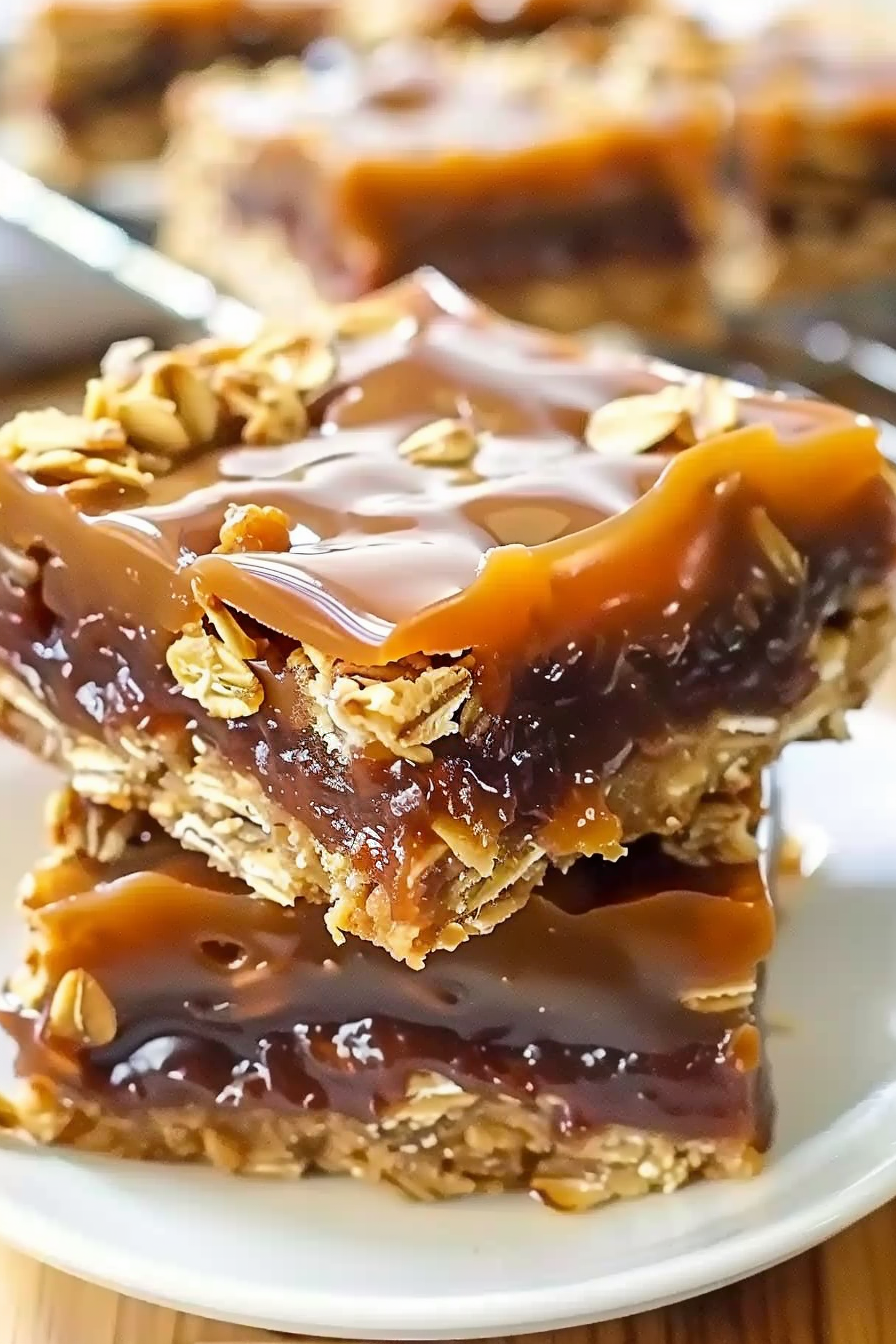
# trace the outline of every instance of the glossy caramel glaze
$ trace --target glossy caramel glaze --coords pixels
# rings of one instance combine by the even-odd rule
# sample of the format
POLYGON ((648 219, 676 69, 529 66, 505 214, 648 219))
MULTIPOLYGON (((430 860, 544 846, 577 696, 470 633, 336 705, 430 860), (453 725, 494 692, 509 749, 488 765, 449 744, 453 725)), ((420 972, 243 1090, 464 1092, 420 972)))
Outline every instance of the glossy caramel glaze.
MULTIPOLYGON (((894 503, 870 425, 831 405, 740 391, 738 430, 682 451, 611 460, 584 445, 585 422, 596 407, 623 394, 655 391, 682 373, 497 322, 436 274, 423 273, 394 292, 400 316, 389 332, 343 344, 340 377, 311 405, 312 430, 300 444, 207 452, 152 484, 147 501, 98 497, 91 509, 72 489, 43 487, 5 464, 0 467, 0 542, 45 561, 40 582, 23 589, 12 571, 3 584, 0 641, 4 662, 65 726, 118 744, 122 727, 198 733, 329 848, 345 853, 401 907, 421 901, 419 857, 433 851, 432 821, 447 815, 520 845, 553 819, 574 826, 620 768, 643 751, 652 754, 723 713, 777 716, 797 705, 815 683, 811 645, 820 625, 889 573, 894 557, 894 503), (434 742, 429 765, 396 758, 382 751, 332 752, 309 720, 309 705, 286 661, 299 640, 326 652, 352 669, 424 652, 440 663, 467 652, 477 712, 470 729, 434 742), (197 616, 192 581, 251 617, 265 699, 260 711, 240 719, 214 719, 179 693, 164 660, 175 633, 197 616), (227 504, 275 504, 289 515, 290 552, 212 554, 227 504), (414 465, 396 451, 404 434, 445 415, 456 415, 483 434, 470 470, 414 465), (764 550, 753 523, 760 505, 806 562, 788 573, 764 550)), ((434 885, 454 879, 459 863, 446 853, 434 885)))
POLYGON ((55 1035, 44 1008, 18 1009, 10 996, 2 1019, 21 1044, 20 1073, 51 1077, 69 1092, 119 1109, 215 1102, 225 1107, 326 1108, 371 1121, 403 1096, 411 1073, 433 1071, 474 1092, 496 1092, 528 1101, 551 1094, 562 1127, 622 1123, 687 1137, 764 1136, 769 1126, 758 1072, 761 1043, 748 1007, 696 1012, 681 1001, 697 992, 748 989, 772 943, 773 917, 764 882, 756 865, 690 869, 643 847, 617 866, 585 861, 564 877, 557 873, 518 916, 452 955, 437 952, 419 974, 355 939, 337 950, 325 930, 321 909, 305 904, 288 910, 260 900, 165 840, 150 839, 106 869, 89 860, 66 859, 37 870, 29 909, 51 992, 65 971, 82 968, 96 979, 115 1005, 119 1034, 103 1049, 77 1049, 55 1035))

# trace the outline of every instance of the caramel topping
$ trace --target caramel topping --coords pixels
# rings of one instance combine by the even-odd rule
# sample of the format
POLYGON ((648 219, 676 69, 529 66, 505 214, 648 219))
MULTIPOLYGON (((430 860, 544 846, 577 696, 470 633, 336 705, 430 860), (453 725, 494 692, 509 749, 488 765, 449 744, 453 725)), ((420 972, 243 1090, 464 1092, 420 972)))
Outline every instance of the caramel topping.
POLYGON ((548 854, 560 857, 576 855, 600 855, 609 860, 619 859, 625 852, 620 844, 621 830, 618 819, 609 809, 601 786, 590 775, 580 776, 570 786, 562 804, 548 823, 538 833, 538 841, 548 854))
MULTIPOLYGON (((265 457, 265 485, 253 491, 278 500, 311 534, 287 555, 201 556, 189 567, 208 590, 275 630, 355 662, 386 662, 420 651, 431 655, 469 647, 499 653, 540 654, 600 622, 602 630, 620 632, 679 601, 675 630, 684 627, 687 606, 717 599, 729 575, 703 564, 696 587, 687 570, 699 555, 695 531, 707 546, 729 528, 740 499, 766 500, 789 532, 807 540, 824 515, 832 517, 879 475, 874 430, 848 424, 826 434, 819 414, 819 432, 783 447, 770 429, 759 426, 694 449, 673 461, 656 457, 642 471, 594 461, 571 436, 523 439, 509 434, 516 462, 530 469, 469 484, 441 480, 433 487, 392 459, 390 435, 349 432, 331 447, 327 438, 265 457), (305 466, 307 485, 275 488, 275 476, 294 477, 305 466), (807 478, 819 482, 821 498, 806 495, 807 478), (378 465, 371 450, 385 450, 378 465), (549 479, 548 461, 560 475, 549 479)), ((236 479, 254 466, 250 458, 224 458, 218 469, 236 479)), ((162 538, 172 511, 147 509, 145 516, 162 538)), ((499 463, 505 446, 495 428, 490 449, 499 463)), ((235 485, 204 495, 214 508, 235 485)), ((496 424, 497 408, 484 407, 482 420, 496 424)), ((486 450, 476 459, 479 473, 487 472, 486 450)), ((746 415, 777 410, 746 405, 746 415)))
POLYGON ((665 395, 684 386, 673 372, 627 358, 584 353, 578 346, 493 320, 438 276, 423 274, 394 292, 396 321, 390 331, 344 345, 337 382, 309 409, 314 426, 304 440, 278 448, 208 452, 153 484, 146 506, 87 519, 45 497, 42 523, 61 539, 80 526, 88 555, 120 557, 102 582, 114 611, 135 572, 154 623, 178 629, 191 602, 191 582, 276 631, 361 665, 462 649, 535 655, 596 626, 609 635, 649 621, 671 634, 735 582, 735 565, 753 564, 752 542, 745 536, 726 566, 715 567, 709 557, 742 507, 761 505, 772 523, 804 547, 870 490, 886 513, 890 507, 872 427, 830 406, 736 391, 737 431, 669 456, 662 441, 632 462, 588 449, 585 432, 602 406, 628 396, 665 395), (403 445, 436 423, 433 412, 450 411, 479 435, 473 478, 410 460, 403 445), (220 552, 217 539, 229 505, 276 508, 289 523, 290 550, 220 552))

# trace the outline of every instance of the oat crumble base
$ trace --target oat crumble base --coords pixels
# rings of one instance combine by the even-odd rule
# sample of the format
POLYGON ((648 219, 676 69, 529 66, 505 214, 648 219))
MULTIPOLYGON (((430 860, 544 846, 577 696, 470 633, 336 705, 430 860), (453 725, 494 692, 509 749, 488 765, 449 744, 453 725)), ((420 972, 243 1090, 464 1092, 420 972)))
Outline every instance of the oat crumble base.
POLYGON ((566 1136, 559 1132, 553 1118, 554 1103, 547 1095, 528 1107, 510 1098, 483 1099, 432 1073, 411 1076, 406 1097, 376 1123, 366 1124, 339 1113, 322 1112, 291 1116, 262 1111, 226 1115, 196 1107, 117 1115, 89 1102, 66 1096, 46 1080, 32 1078, 15 1100, 0 1105, 0 1127, 36 1142, 132 1159, 206 1163, 232 1174, 293 1178, 316 1172, 348 1175, 393 1186, 411 1198, 429 1201, 482 1192, 527 1189, 558 1210, 576 1212, 654 1191, 668 1194, 694 1179, 747 1178, 759 1172, 763 1159, 751 1141, 680 1139, 614 1125, 566 1136))
MULTIPOLYGON (((432 1200, 487 1191, 526 1189, 557 1210, 577 1211, 655 1191, 670 1193, 692 1179, 752 1176, 761 1168, 760 1142, 744 1137, 717 1139, 665 1134, 612 1123, 568 1129, 564 1102, 547 1088, 525 1101, 506 1094, 490 1095, 467 1089, 435 1070, 409 1072, 401 1099, 390 1103, 368 1122, 332 1110, 280 1111, 253 1104, 238 1108, 190 1104, 172 1109, 105 1106, 73 1087, 35 1073, 22 1082, 12 1099, 0 1098, 0 1128, 18 1139, 127 1158, 207 1163, 231 1174, 295 1177, 313 1172, 346 1174, 392 1185, 413 1199, 432 1200)), ((74 967, 53 975, 54 942, 41 916, 56 864, 79 856, 110 864, 122 858, 146 819, 82 800, 69 786, 50 797, 46 817, 53 847, 46 865, 39 865, 22 881, 18 901, 30 933, 26 953, 5 986, 9 1002, 46 1017, 45 1031, 63 1044, 89 1049, 108 1045, 119 1032, 115 1009, 100 983, 88 971, 74 967)), ((681 1004, 694 1013, 715 1014, 751 1010, 758 989, 755 976, 735 983, 720 983, 682 995, 681 1004)))

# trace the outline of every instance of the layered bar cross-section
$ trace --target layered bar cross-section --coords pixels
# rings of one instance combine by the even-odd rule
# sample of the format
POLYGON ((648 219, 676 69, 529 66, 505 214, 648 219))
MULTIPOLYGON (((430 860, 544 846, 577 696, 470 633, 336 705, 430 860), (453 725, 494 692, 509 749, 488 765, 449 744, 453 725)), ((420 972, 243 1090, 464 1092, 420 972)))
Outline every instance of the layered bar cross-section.
POLYGON ((0 1019, 18 1042, 23 1093, 3 1118, 41 1141, 130 1157, 209 1161, 230 1171, 288 1176, 319 1169, 386 1181, 421 1199, 487 1190, 527 1188, 561 1209, 581 1209, 654 1190, 670 1192, 693 1178, 752 1175, 770 1138, 771 1111, 758 1013, 759 966, 771 946, 774 919, 758 863, 693 868, 664 856, 651 841, 614 866, 594 859, 551 879, 518 917, 454 953, 436 953, 419 973, 358 940, 334 949, 319 907, 267 903, 158 834, 146 819, 83 806, 68 795, 55 808, 60 848, 27 880, 23 902, 30 928, 28 956, 0 999, 0 1019))
POLYGON ((888 277, 896 265, 896 47, 891 24, 868 14, 844 14, 822 6, 809 7, 757 36, 734 66, 734 90, 738 106, 736 146, 746 203, 765 232, 770 256, 761 277, 782 293, 804 293, 888 277))
POLYGON ((669 851, 692 862, 751 860, 761 771, 794 738, 843 734, 843 711, 862 702, 887 653, 894 625, 886 585, 894 561, 895 501, 871 423, 828 404, 764 393, 506 323, 470 301, 441 276, 428 271, 356 307, 321 311, 306 331, 267 335, 245 345, 210 340, 164 354, 137 342, 113 349, 77 417, 50 411, 21 414, 0 432, 0 651, 5 728, 65 763, 76 791, 94 801, 147 810, 175 837, 274 902, 322 901, 331 935, 369 939, 416 967, 433 948, 452 948, 519 911, 549 866, 596 854, 614 860, 639 836, 658 835, 669 851))

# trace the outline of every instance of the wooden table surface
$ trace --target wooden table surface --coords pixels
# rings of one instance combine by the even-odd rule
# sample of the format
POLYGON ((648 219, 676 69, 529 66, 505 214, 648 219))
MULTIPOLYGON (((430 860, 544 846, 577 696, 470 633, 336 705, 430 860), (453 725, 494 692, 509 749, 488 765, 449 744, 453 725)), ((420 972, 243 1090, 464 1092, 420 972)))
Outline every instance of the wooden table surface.
MULTIPOLYGON (((677 1306, 615 1322, 561 1332, 550 1337, 552 1344, 892 1344, 896 1337, 896 1206, 894 1202, 814 1251, 745 1282, 677 1306)), ((80 1282, 10 1252, 0 1251, 0 1344, 237 1344, 291 1338, 214 1322, 148 1305, 80 1282)), ((535 1336, 532 1344, 548 1337, 535 1336)))
MULTIPOLYGON (((550 1344, 896 1344, 896 1200, 821 1247, 744 1282, 673 1307, 610 1323, 561 1332, 550 1337, 550 1344)), ((143 1303, 78 1281, 0 1247, 0 1344, 241 1344, 308 1337, 278 1335, 215 1322, 143 1303)), ((47 400, 71 401, 71 382, 57 383, 47 400)), ((880 699, 896 708, 896 671, 880 699)), ((2 402, 36 405, 35 396, 3 397, 2 402)), ((533 1336, 532 1344, 548 1337, 533 1336)))

